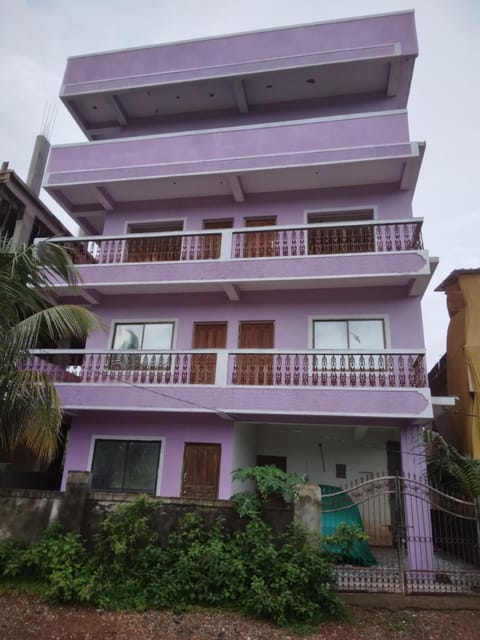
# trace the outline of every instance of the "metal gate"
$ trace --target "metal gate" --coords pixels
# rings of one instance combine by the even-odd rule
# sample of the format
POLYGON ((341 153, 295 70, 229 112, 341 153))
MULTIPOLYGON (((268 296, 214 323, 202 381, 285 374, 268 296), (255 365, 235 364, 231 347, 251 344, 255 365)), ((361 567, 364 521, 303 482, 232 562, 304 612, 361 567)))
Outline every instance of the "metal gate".
POLYGON ((379 476, 353 485, 342 490, 322 486, 322 535, 334 533, 341 522, 356 526, 366 533, 366 541, 356 541, 347 548, 330 547, 337 560, 335 569, 338 591, 416 593, 480 593, 480 511, 478 503, 460 499, 433 488, 418 479, 392 476, 379 476))

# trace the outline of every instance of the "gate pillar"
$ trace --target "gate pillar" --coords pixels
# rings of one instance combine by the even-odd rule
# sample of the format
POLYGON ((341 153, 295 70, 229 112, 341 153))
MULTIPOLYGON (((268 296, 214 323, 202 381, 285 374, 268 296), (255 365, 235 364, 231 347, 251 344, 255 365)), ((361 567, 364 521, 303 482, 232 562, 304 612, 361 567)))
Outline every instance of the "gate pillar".
MULTIPOLYGON (((432 527, 428 489, 427 468, 422 432, 422 425, 414 423, 401 427, 401 454, 404 483, 403 489, 406 533, 408 567, 409 571, 419 571, 414 577, 417 582, 422 575, 420 572, 434 572, 435 568, 432 527)), ((431 575, 423 574, 426 579, 431 579, 431 575)))

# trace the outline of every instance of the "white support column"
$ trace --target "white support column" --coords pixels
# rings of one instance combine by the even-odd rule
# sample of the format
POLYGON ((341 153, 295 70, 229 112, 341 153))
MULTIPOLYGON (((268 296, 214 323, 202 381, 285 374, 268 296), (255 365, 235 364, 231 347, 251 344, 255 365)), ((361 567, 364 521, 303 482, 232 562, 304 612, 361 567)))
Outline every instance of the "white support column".
POLYGON ((221 231, 221 245, 220 260, 230 260, 232 257, 233 229, 226 229, 221 231))
POLYGON ((226 386, 228 382, 228 350, 220 350, 217 354, 217 358, 215 378, 215 386, 226 386))

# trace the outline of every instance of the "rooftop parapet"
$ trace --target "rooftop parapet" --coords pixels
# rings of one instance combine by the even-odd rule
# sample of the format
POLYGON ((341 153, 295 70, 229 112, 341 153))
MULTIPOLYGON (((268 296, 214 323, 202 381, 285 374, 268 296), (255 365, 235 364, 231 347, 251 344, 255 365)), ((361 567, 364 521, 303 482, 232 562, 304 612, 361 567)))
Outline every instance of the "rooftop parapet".
POLYGON ((191 114, 234 113, 242 115, 246 120, 264 105, 320 101, 334 97, 370 95, 392 100, 395 108, 405 107, 415 58, 418 53, 413 11, 282 28, 79 56, 68 59, 60 95, 65 104, 87 135, 92 138, 120 136, 120 130, 143 123, 191 114))

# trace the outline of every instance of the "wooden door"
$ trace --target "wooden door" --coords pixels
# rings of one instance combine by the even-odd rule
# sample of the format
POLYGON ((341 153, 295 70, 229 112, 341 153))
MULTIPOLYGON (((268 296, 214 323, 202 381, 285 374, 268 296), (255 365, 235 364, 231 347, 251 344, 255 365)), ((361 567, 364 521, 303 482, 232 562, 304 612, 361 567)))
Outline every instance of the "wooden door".
MULTIPOLYGON (((218 323, 196 323, 194 326, 193 349, 223 349, 226 347, 227 325, 226 321, 218 323)), ((190 375, 190 384, 214 384, 215 378, 217 354, 200 354, 192 356, 190 375)))
POLYGON ((221 444, 186 443, 184 450, 182 492, 182 497, 201 499, 217 499, 218 495, 218 487, 220 467, 221 451, 221 444))
MULTIPOLYGON (((217 259, 220 257, 221 243, 221 234, 211 234, 202 236, 202 252, 201 250, 202 259, 217 259)), ((233 219, 226 219, 224 220, 204 220, 203 225, 203 229, 207 230, 210 229, 226 229, 233 228, 233 219)))
MULTIPOLYGON (((251 385, 273 385, 273 368, 274 356, 270 354, 265 355, 257 354, 249 354, 247 355, 240 355, 238 359, 238 368, 237 383, 251 385)), ((239 348, 248 349, 265 349, 274 347, 274 322, 240 322, 239 339, 239 348)))
MULTIPOLYGON (((243 247, 243 257, 249 258, 254 257, 267 257, 275 255, 275 248, 276 232, 272 231, 264 231, 255 233, 245 233, 243 247)), ((276 226, 276 216, 270 216, 268 217, 262 217, 246 219, 245 223, 247 227, 276 226)))

